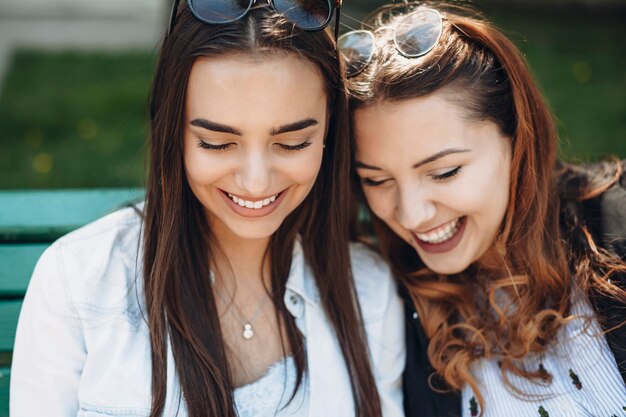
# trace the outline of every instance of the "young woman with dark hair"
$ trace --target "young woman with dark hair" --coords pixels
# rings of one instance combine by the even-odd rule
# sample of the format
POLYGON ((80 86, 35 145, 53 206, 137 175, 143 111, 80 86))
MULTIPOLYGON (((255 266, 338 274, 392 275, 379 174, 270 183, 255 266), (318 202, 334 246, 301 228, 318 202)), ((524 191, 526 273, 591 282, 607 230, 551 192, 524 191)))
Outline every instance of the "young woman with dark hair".
POLYGON ((61 238, 42 255, 31 280, 19 322, 12 368, 11 416, 259 416, 401 416, 401 380, 404 363, 403 309, 390 273, 373 253, 358 244, 349 244, 349 146, 346 98, 341 66, 333 36, 325 27, 334 12, 330 0, 304 6, 285 1, 245 3, 233 0, 197 0, 174 8, 171 27, 160 51, 150 101, 150 163, 145 205, 122 210, 61 238))
POLYGON ((407 416, 623 416, 626 409, 626 263, 626 193, 622 162, 611 161, 585 167, 557 162, 557 135, 552 117, 520 52, 503 34, 473 11, 440 3, 388 6, 375 14, 367 29, 346 34, 339 41, 348 63, 355 145, 355 177, 368 204, 380 249, 404 287, 407 324, 407 367, 405 373, 405 403, 407 416))

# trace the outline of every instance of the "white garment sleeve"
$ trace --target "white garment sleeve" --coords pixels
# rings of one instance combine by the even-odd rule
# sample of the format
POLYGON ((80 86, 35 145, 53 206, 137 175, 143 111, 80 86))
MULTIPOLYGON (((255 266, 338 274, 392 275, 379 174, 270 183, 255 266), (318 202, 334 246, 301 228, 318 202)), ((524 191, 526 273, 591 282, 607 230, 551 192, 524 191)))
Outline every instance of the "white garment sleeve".
POLYGON ((76 416, 78 409, 78 390, 80 378, 86 356, 86 350, 82 334, 80 320, 72 305, 71 296, 63 274, 63 267, 57 245, 53 245, 44 252, 36 266, 25 296, 18 323, 11 372, 10 401, 10 416, 15 417, 30 417, 35 416, 58 417, 76 416))
POLYGON ((395 289, 394 284, 387 294, 387 304, 383 315, 373 320, 366 320, 366 328, 372 361, 374 373, 381 401, 383 417, 404 417, 402 385, 402 375, 405 367, 406 357, 404 319, 403 304, 395 289))
POLYGON ((405 331, 405 321, 403 303, 397 291, 397 287, 389 268, 383 258, 361 245, 352 245, 351 252, 354 277, 368 340, 373 371, 380 397, 383 417, 404 417, 403 403, 402 378, 406 360, 405 331))

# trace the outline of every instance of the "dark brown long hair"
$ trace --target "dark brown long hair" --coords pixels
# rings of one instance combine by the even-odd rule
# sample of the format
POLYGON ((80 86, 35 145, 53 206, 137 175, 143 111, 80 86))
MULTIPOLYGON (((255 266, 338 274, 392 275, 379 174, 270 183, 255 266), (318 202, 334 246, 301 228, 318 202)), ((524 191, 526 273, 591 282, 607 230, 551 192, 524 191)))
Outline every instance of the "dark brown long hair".
MULTIPOLYGON (((626 301, 626 293, 605 278, 612 273, 626 270, 626 264, 596 248, 590 235, 578 221, 564 222, 556 168, 558 141, 552 115, 541 94, 524 59, 513 43, 474 10, 434 2, 384 7, 369 22, 376 30, 377 43, 373 63, 349 83, 352 111, 386 101, 395 102, 428 95, 445 88, 454 93, 445 95, 473 118, 490 120, 497 125, 503 135, 511 139, 512 156, 510 179, 510 199, 494 246, 510 273, 506 276, 489 279, 482 278, 484 272, 474 265, 454 277, 439 275, 427 269, 414 250, 379 219, 371 214, 381 250, 402 282, 410 292, 429 338, 428 356, 435 370, 455 390, 469 384, 483 406, 482 396, 470 369, 472 362, 482 358, 497 358, 500 362, 504 381, 515 390, 508 381, 507 372, 530 378, 546 378, 542 371, 527 371, 516 365, 516 361, 532 353, 540 353, 546 350, 561 325, 568 321, 573 276, 578 287, 588 294, 595 290, 626 301), (393 27, 404 14, 420 7, 436 8, 444 18, 441 38, 433 50, 423 57, 409 60, 398 53, 393 42, 393 27), (496 303, 496 293, 503 293, 514 301, 509 308, 496 303)), ((580 200, 593 196, 616 181, 620 173, 604 176, 602 183, 579 181, 576 190, 568 193, 580 200)), ((608 163, 614 172, 617 164, 608 163)))
POLYGON ((348 202, 342 197, 350 193, 347 103, 340 64, 333 39, 328 31, 304 32, 274 13, 269 7, 254 8, 246 18, 225 25, 209 25, 198 22, 184 6, 171 33, 164 41, 157 64, 150 101, 150 162, 145 211, 144 250, 144 282, 152 357, 152 417, 163 416, 166 393, 168 347, 169 342, 189 415, 193 417, 220 416, 236 416, 233 397, 233 383, 209 277, 209 260, 212 238, 201 204, 191 191, 184 173, 182 144, 185 94, 192 65, 198 57, 208 57, 235 52, 255 54, 289 53, 296 54, 314 64, 324 81, 330 118, 322 167, 311 192, 297 209, 289 215, 271 239, 267 253, 271 266, 271 291, 278 319, 284 329, 280 337, 286 339, 297 365, 299 386, 306 367, 306 353, 303 338, 283 302, 294 242, 301 235, 304 255, 313 273, 322 304, 339 342, 351 380, 354 404, 358 416, 376 417, 381 415, 380 402, 370 365, 367 346, 351 275, 348 247, 348 202))

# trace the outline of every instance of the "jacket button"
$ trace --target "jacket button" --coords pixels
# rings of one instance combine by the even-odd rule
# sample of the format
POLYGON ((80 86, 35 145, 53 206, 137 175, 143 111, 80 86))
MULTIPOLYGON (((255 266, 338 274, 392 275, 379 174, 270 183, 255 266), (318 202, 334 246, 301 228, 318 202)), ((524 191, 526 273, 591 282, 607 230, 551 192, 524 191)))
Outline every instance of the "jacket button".
POLYGON ((414 320, 418 319, 419 316, 417 312, 414 312, 412 316, 414 320))
POLYGON ((290 299, 291 303, 295 305, 296 304, 298 303, 298 297, 296 295, 292 294, 290 297, 290 299))

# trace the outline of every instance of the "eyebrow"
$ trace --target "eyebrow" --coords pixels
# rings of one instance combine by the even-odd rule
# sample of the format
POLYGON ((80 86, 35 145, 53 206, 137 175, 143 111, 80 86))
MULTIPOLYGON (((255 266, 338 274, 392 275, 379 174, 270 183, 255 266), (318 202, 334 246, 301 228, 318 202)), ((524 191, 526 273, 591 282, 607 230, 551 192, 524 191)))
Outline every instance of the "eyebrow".
MULTIPOLYGON (((449 148, 436 153, 420 161, 413 165, 414 169, 437 160, 451 154, 464 153, 471 151, 468 149, 461 149, 449 148)), ((378 171, 382 171, 382 168, 370 165, 359 161, 355 161, 355 169, 365 169, 378 171)))
POLYGON ((270 131, 270 135, 273 136, 279 135, 285 133, 293 132, 306 129, 307 128, 319 124, 319 122, 312 118, 307 118, 309 119, 304 119, 296 122, 283 125, 278 128, 273 129, 270 131))
MULTIPOLYGON (((190 122, 191 125, 212 131, 237 135, 242 137, 242 132, 236 128, 207 120, 205 119, 195 119, 190 122)), ((272 128, 269 135, 273 136, 296 131, 303 130, 309 127, 320 124, 319 122, 313 118, 310 118, 283 125, 277 128, 272 128)))
POLYGON ((214 122, 204 119, 194 119, 189 123, 193 126, 199 127, 208 130, 217 132, 226 133, 242 136, 242 132, 232 127, 214 122))

